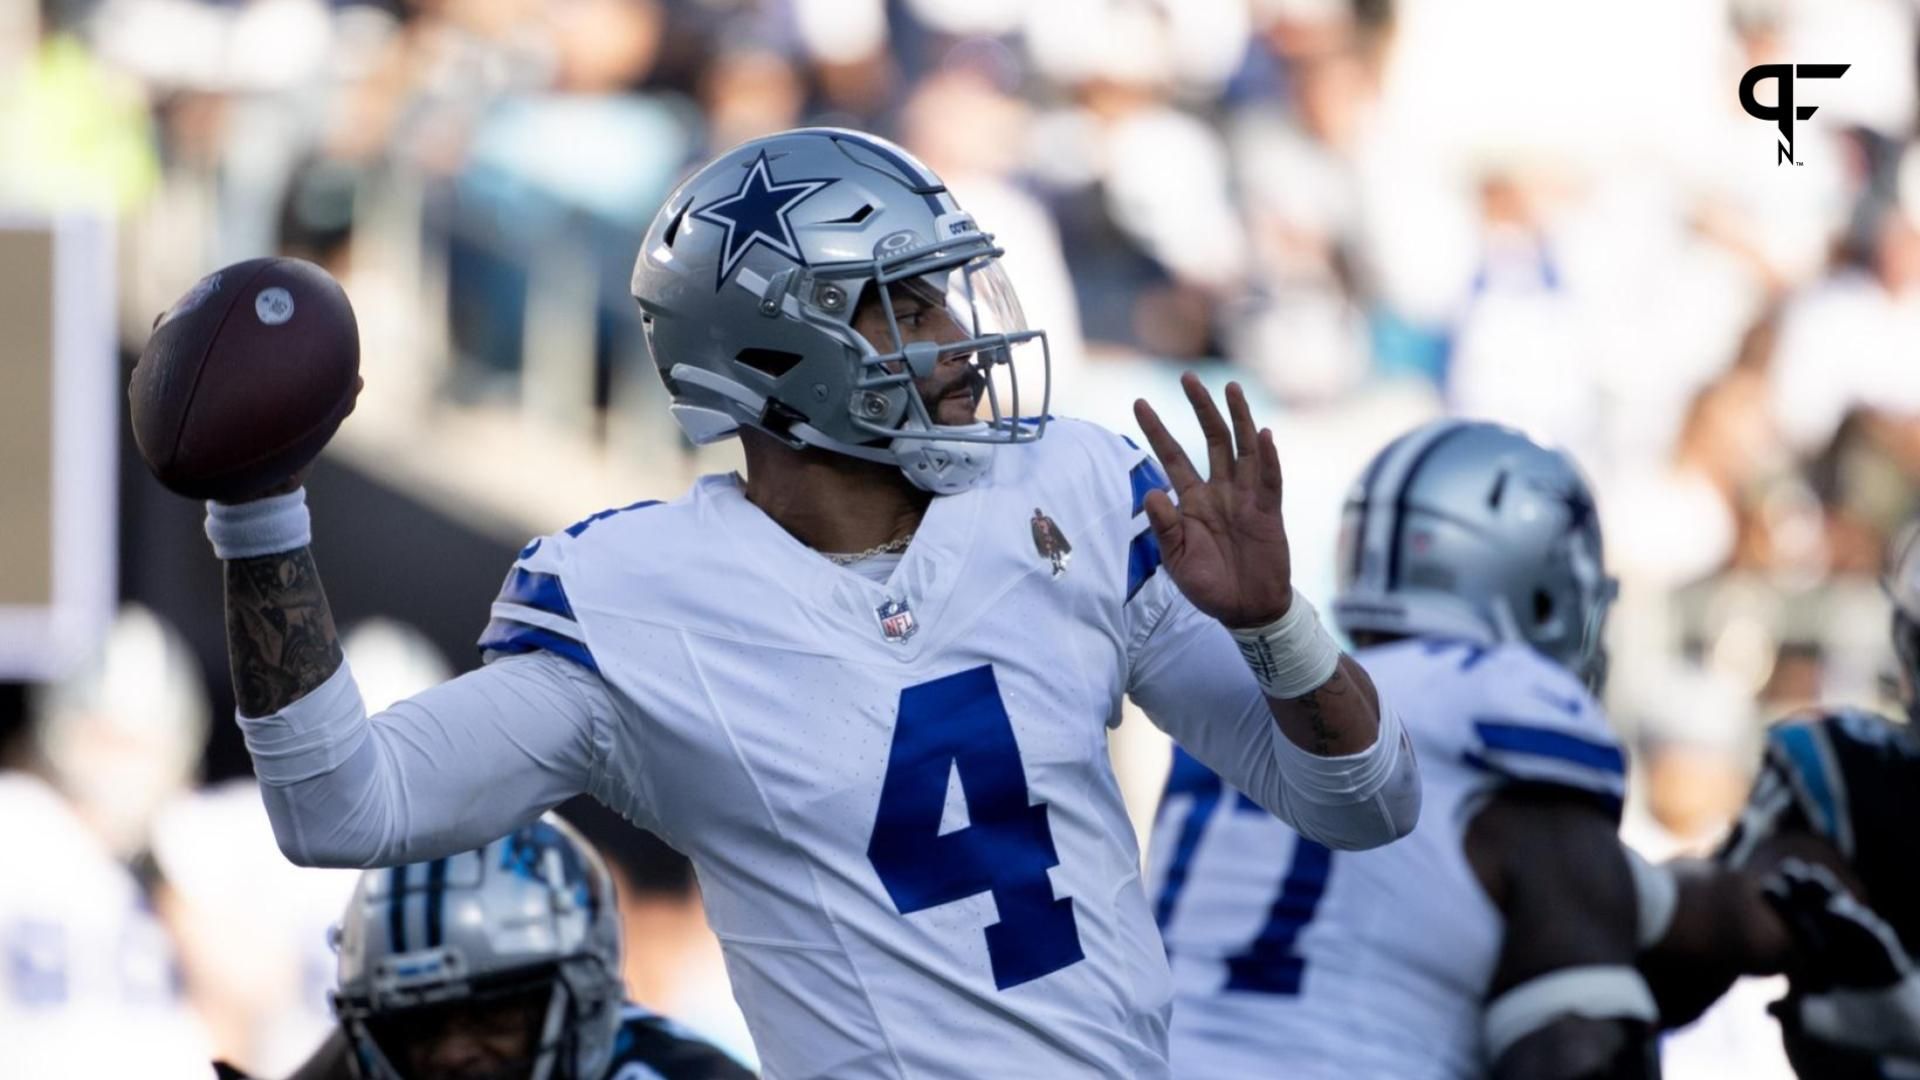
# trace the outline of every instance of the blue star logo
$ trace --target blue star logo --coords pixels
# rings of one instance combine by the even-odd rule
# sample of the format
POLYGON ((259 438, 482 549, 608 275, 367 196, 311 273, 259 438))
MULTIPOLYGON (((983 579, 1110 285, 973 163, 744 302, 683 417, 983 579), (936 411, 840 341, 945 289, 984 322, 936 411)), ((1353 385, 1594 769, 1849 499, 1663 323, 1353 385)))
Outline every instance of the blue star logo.
POLYGON ((697 209, 692 216, 726 229, 716 281, 717 290, 755 244, 761 244, 802 265, 807 265, 793 234, 789 215, 795 206, 836 181, 832 179, 794 180, 776 183, 771 179, 767 154, 763 151, 749 168, 738 192, 697 209))

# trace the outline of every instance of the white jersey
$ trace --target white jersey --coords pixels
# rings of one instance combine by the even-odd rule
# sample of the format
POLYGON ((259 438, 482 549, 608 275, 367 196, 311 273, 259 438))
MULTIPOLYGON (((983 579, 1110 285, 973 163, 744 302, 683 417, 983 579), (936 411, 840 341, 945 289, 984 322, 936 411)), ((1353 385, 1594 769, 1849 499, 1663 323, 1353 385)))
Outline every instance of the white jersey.
POLYGON ((1300 836, 1269 815, 1248 813, 1246 798, 1188 755, 1178 753, 1153 836, 1150 880, 1175 979, 1172 1072, 1183 1079, 1232 1080, 1269 1074, 1295 1080, 1462 1080, 1485 1075, 1481 1012, 1504 938, 1502 919, 1467 862, 1462 840, 1473 815, 1493 791, 1510 782, 1560 785, 1619 804, 1624 788, 1624 758, 1598 706, 1573 676, 1523 645, 1484 648, 1447 642, 1406 641, 1357 653, 1383 697, 1395 699, 1421 765, 1425 794, 1421 820, 1411 836, 1378 851, 1336 852, 1300 836))
POLYGON ((272 718, 242 720, 277 837, 298 862, 393 865, 471 848, 583 789, 692 858, 737 997, 770 1078, 1164 1076, 1169 993, 1167 964, 1140 880, 1139 854, 1106 749, 1125 693, 1202 760, 1268 807, 1341 846, 1377 845, 1406 830, 1418 806, 1418 778, 1389 714, 1373 747, 1333 766, 1371 778, 1339 802, 1307 800, 1317 761, 1284 737, 1225 628, 1187 603, 1162 569, 1142 506, 1164 479, 1142 451, 1092 425, 1054 420, 1042 441, 998 447, 989 473, 966 492, 934 498, 903 558, 883 582, 835 565, 801 544, 749 501, 732 476, 706 477, 683 499, 605 512, 528 545, 511 568, 481 642, 488 666, 366 718, 346 668, 272 718))
POLYGON ((0 1076, 76 1080, 104 1077, 211 1078, 210 1049, 202 1029, 179 995, 179 975, 170 943, 127 870, 119 865, 54 790, 34 776, 0 770, 0 816, 9 849, 7 871, 0 874, 0 1034, 0 1076))

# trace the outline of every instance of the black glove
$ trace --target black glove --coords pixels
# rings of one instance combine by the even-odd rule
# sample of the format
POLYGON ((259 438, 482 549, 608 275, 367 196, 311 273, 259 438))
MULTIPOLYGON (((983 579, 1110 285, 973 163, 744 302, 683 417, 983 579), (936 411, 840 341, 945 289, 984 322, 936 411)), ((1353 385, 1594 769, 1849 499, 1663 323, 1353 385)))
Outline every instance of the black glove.
POLYGON ((1785 859, 1763 884, 1765 898, 1786 923, 1797 954, 1790 976, 1791 994, 1772 1007, 1789 1031, 1841 1048, 1920 1059, 1920 978, 1893 928, 1843 886, 1827 868, 1796 859, 1785 859))

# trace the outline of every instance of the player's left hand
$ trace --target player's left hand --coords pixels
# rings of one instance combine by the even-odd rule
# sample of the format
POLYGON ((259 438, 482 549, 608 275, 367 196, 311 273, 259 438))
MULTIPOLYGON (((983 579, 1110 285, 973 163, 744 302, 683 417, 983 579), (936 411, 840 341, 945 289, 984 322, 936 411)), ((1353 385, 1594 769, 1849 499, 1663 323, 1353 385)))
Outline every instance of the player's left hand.
POLYGON ((1161 549, 1162 564, 1194 607, 1235 629, 1267 625, 1284 615, 1292 603, 1290 552, 1281 512, 1282 475, 1271 430, 1255 428, 1243 390, 1237 382, 1229 383, 1226 394, 1232 429, 1197 376, 1187 373, 1181 382, 1205 437, 1209 460, 1209 473, 1204 481, 1146 400, 1135 401, 1135 416, 1178 497, 1178 504, 1163 491, 1149 492, 1144 507, 1161 549))

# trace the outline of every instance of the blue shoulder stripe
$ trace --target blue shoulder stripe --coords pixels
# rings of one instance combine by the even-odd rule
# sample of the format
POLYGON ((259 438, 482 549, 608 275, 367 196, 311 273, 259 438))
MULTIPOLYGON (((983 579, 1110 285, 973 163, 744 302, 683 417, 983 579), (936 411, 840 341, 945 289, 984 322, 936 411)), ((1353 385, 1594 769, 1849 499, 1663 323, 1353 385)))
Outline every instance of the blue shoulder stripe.
POLYGON ((571 620, 576 619, 558 575, 524 569, 516 566, 510 572, 499 594, 499 601, 526 606, 571 620))
POLYGON ((477 645, 483 653, 517 654, 539 650, 548 651, 572 661, 599 675, 597 664, 585 644, 546 629, 507 619, 495 618, 489 622, 477 645))
POLYGON ((1485 748, 1491 752, 1529 755, 1553 759, 1588 768, 1625 776, 1625 755, 1618 746, 1584 738, 1570 733, 1528 724, 1486 718, 1474 720, 1474 728, 1485 748))
POLYGON ((1138 534, 1130 544, 1128 563, 1128 578, 1125 601, 1130 601, 1158 569, 1161 564, 1161 550, 1150 526, 1138 534))
POLYGON ((1168 490, 1170 485, 1165 475, 1155 461, 1151 457, 1143 459, 1133 467, 1129 476, 1132 492, 1132 514, 1137 515, 1143 511, 1146 494, 1153 490, 1168 490))
POLYGON ((661 504, 659 500, 642 500, 629 505, 600 511, 568 527, 564 531, 570 537, 578 538, 594 523, 624 512, 661 504))
POLYGON ((1777 726, 1770 734, 1770 738, 1785 754, 1793 769, 1800 786, 1824 820, 1812 823, 1827 839, 1837 839, 1842 820, 1836 794, 1829 782, 1825 746, 1811 725, 1790 723, 1777 726))

